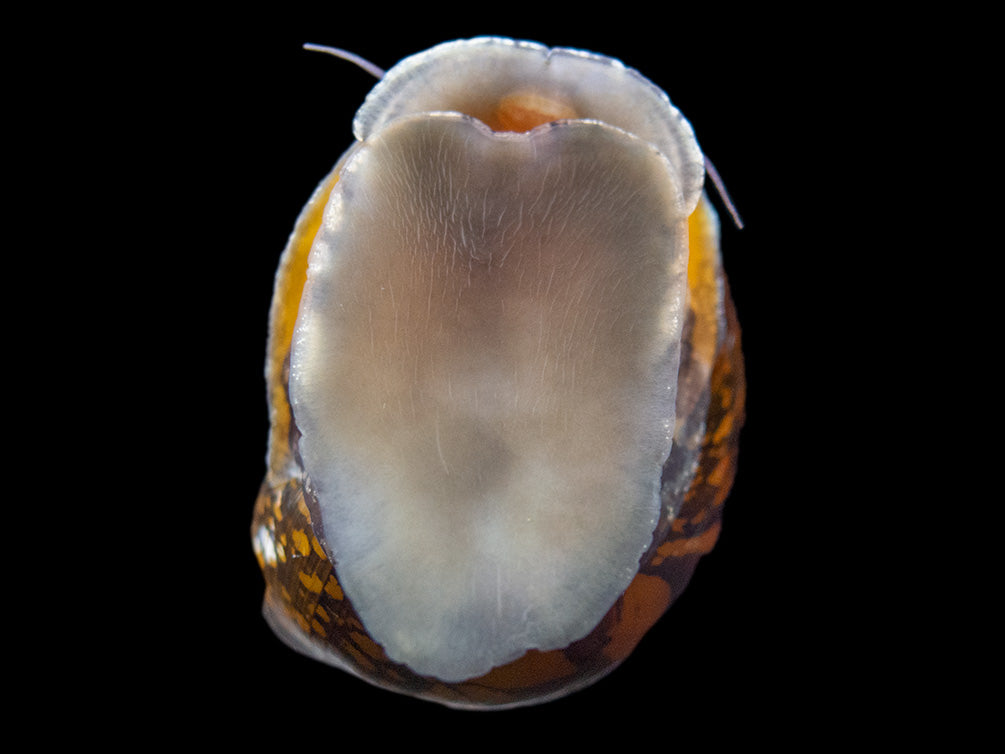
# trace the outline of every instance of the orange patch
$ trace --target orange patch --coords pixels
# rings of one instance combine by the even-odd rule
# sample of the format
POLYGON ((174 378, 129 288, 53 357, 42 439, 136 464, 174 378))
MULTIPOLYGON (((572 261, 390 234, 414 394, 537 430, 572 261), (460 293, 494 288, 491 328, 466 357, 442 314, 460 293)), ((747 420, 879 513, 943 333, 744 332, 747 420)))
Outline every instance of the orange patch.
POLYGON ((674 540, 664 543, 657 551, 664 557, 681 557, 693 554, 706 554, 712 550, 718 538, 721 526, 718 522, 707 530, 691 538, 674 540))
POLYGON ((325 592, 334 599, 340 601, 344 599, 344 595, 337 580, 333 575, 327 581, 324 588, 325 592))
POLYGON ((610 641, 603 651, 605 655, 619 662, 628 656, 651 626, 656 622, 670 604, 672 597, 671 585, 659 577, 642 574, 637 574, 622 599, 621 615, 615 627, 610 633, 610 641))
POLYGON ((298 500, 297 505, 297 509, 300 514, 305 518, 309 524, 311 520, 309 510, 303 497, 301 496, 298 500))
POLYGON ((485 117, 485 122, 493 129, 499 131, 526 132, 540 125, 557 120, 578 118, 577 112, 569 103, 561 99, 534 90, 525 90, 511 93, 500 100, 492 113, 485 117))
POLYGON ((303 556, 307 556, 310 551, 310 543, 307 535, 302 529, 297 529, 292 532, 293 543, 296 550, 303 556))
POLYGON ((730 471, 732 464, 731 459, 727 457, 722 459, 708 474, 708 483, 713 486, 721 488, 724 484, 730 471))
POLYGON ((298 573, 299 579, 303 586, 313 593, 320 593, 323 585, 321 581, 316 574, 306 574, 302 571, 298 573))
POLYGON ((327 557, 319 541, 316 536, 312 536, 312 542, 311 540, 312 547, 316 555, 327 562, 327 557))
POLYGON ((535 650, 530 650, 522 657, 506 665, 495 668, 479 679, 479 683, 499 688, 519 688, 534 685, 575 674, 578 668, 559 651, 542 652, 535 650))

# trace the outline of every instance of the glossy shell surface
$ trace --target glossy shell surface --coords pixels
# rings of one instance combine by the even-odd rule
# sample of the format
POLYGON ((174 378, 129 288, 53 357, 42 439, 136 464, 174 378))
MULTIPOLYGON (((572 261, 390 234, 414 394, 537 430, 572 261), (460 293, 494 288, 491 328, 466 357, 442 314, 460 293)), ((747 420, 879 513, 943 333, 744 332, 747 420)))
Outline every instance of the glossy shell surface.
MULTIPOLYGON (((689 126, 660 91, 617 61, 575 51, 549 51, 536 45, 489 39, 450 43, 404 61, 391 70, 368 100, 355 122, 359 143, 345 154, 304 207, 280 263, 270 317, 266 378, 272 430, 268 450, 268 470, 253 512, 252 541, 267 584, 263 612, 273 630, 294 649, 393 691, 461 708, 502 708, 543 702, 583 688, 618 666, 684 589, 701 555, 712 550, 720 529, 722 505, 733 480, 745 392, 739 330, 719 255, 718 219, 701 190, 701 175, 695 173, 696 155, 701 158, 689 126), (355 293, 365 289, 366 279, 325 299, 323 272, 341 259, 331 248, 351 260, 369 259, 368 237, 356 242, 358 232, 371 232, 354 224, 354 216, 383 200, 379 190, 367 188, 371 175, 383 169, 394 178, 413 162, 412 150, 424 156, 436 150, 409 146, 435 137, 436 143, 452 145, 449 154, 429 160, 439 175, 452 154, 482 139, 487 154, 508 166, 519 160, 512 184, 496 181, 495 171, 484 180, 505 188, 478 194, 481 206, 490 206, 488 197, 518 204, 521 181, 536 170, 544 176, 538 188, 546 187, 557 172, 560 181, 569 154, 586 155, 590 164, 604 164, 608 145, 614 154, 611 165, 643 164, 636 172, 659 185, 640 186, 654 203, 674 206, 652 222, 661 234, 674 225, 673 237, 680 248, 666 266, 680 263, 681 278, 666 277, 680 292, 668 297, 659 333, 657 369, 672 390, 670 416, 652 415, 652 426, 666 426, 667 446, 653 445, 660 454, 653 476, 644 482, 655 491, 640 557, 626 547, 633 569, 599 597, 601 608, 576 619, 588 621, 587 627, 545 634, 524 649, 508 629, 506 640, 513 645, 477 657, 477 652, 459 649, 457 658, 431 657, 426 665, 420 651, 410 655, 407 641, 399 642, 393 631, 378 625, 388 620, 380 610, 370 605, 369 595, 360 593, 367 583, 382 587, 382 579, 367 582, 367 575, 382 567, 379 558, 401 559, 394 568, 389 563, 387 583, 403 578, 394 569, 416 577, 419 588, 409 584, 409 599, 427 600, 427 593, 421 590, 423 582, 447 581, 452 572, 468 573, 471 548, 445 546, 433 539, 424 549, 439 549, 445 553, 436 567, 447 570, 424 570, 422 534, 414 552, 408 543, 395 551, 393 558, 377 550, 378 562, 361 569, 362 577, 348 563, 352 540, 339 539, 341 523, 332 512, 342 510, 318 498, 334 494, 325 489, 351 487, 346 480, 366 476, 369 453, 329 485, 319 480, 328 472, 323 451, 319 453, 316 438, 324 430, 315 428, 326 411, 313 411, 304 397, 319 380, 308 369, 318 347, 309 321, 332 299, 335 313, 323 318, 339 317, 344 301, 359 298, 373 312, 376 294, 355 293), (586 79, 576 66, 587 64, 611 70, 616 77, 632 76, 644 98, 650 98, 658 118, 669 124, 669 136, 662 136, 661 125, 652 134, 639 135, 649 125, 607 125, 623 103, 609 102, 612 97, 600 96, 601 106, 577 92, 569 93, 570 83, 586 79), (464 90, 442 92, 427 102, 429 84, 445 74, 434 66, 468 70, 488 55, 482 76, 503 77, 499 70, 506 67, 492 57, 507 61, 515 53, 530 60, 528 72, 511 73, 519 85, 506 81, 499 85, 503 101, 511 88, 519 92, 519 106, 492 109, 493 96, 465 100, 464 90), (542 63, 557 79, 535 91, 544 91, 545 104, 524 92, 542 63), (560 143, 561 161, 553 172, 549 165, 525 164, 540 153, 546 162, 551 154, 549 138, 560 143), (499 122, 534 110, 526 129, 499 122), (568 142, 585 141, 587 145, 566 149, 568 142), (381 157, 385 149, 399 164, 381 157), (333 549, 334 542, 343 554, 342 562, 333 549), (304 426, 313 444, 305 445, 304 426), (573 67, 562 74, 563 60, 573 67)), ((557 502, 555 539, 569 539, 568 531, 582 528, 579 520, 592 517, 589 497, 576 492, 569 513, 557 502)), ((436 627, 464 621, 450 614, 450 604, 461 599, 446 587, 429 591, 428 600, 444 599, 447 606, 429 610, 436 627)), ((445 458, 457 449, 436 437, 433 466, 441 466, 444 480, 452 482, 458 475, 453 461, 445 458)), ((573 214, 559 215, 563 229, 589 227, 589 237, 604 236, 590 221, 573 214)), ((363 375, 352 378, 368 383, 366 368, 376 381, 394 368, 384 361, 379 368, 356 356, 363 375)), ((618 346, 615 342, 592 354, 589 370, 600 372, 618 346)), ((552 596, 566 588, 560 574, 553 586, 544 573, 540 589, 547 590, 543 605, 562 602, 552 596)), ((542 610, 541 605, 518 595, 513 597, 516 619, 542 610)), ((404 188, 405 200, 427 191, 432 179, 421 176, 404 188)), ((394 207, 408 205, 397 195, 379 210, 383 223, 398 225, 398 218, 387 217, 394 207)), ((582 582, 596 568, 588 557, 573 568, 571 577, 582 582)), ((550 228, 555 217, 544 210, 521 227, 550 228)), ((414 214, 439 202, 450 209, 459 199, 421 197, 414 214)), ((553 529, 533 530, 542 563, 549 557, 549 544, 542 536, 553 529)), ((367 489, 368 480, 352 483, 365 491, 358 495, 371 511, 378 494, 367 489)), ((466 153, 454 161, 465 178, 468 165, 479 161, 466 153)), ((598 212, 601 226, 612 225, 610 201, 598 212)), ((478 280, 473 281, 471 261, 458 286, 469 290, 478 280)), ((430 514, 416 514, 415 525, 393 527, 421 531, 430 514)), ((589 397, 577 397, 563 415, 575 414, 589 397)), ((572 186, 588 186, 589 180, 570 170, 572 186)), ((537 588, 533 563, 523 580, 531 582, 525 591, 537 588)), ((416 420, 415 434, 432 437, 435 433, 416 420)), ((502 216, 508 207, 483 212, 475 226, 487 216, 502 216)), ((608 424, 584 424, 594 434, 603 434, 608 424)), ((634 321, 623 331, 611 330, 621 340, 635 330, 634 321)), ((389 453, 393 465, 395 450, 381 442, 377 455, 389 453)), ((502 265, 481 265, 485 274, 495 272, 497 279, 502 265)), ((481 641, 478 626, 470 631, 470 645, 481 641)), ((538 244, 535 236, 521 239, 522 246, 538 244)), ((340 343, 350 343, 344 330, 336 330, 340 343)), ((510 418, 482 420, 500 427, 510 418)), ((471 443, 467 463, 481 451, 471 443)), ((421 634, 423 627, 417 624, 403 632, 421 634)), ((334 348, 336 361, 351 350, 334 348)), ((436 487, 424 496, 436 505, 436 487)), ((355 448, 346 448, 338 455, 352 458, 355 448)), ((497 569, 505 554, 488 563, 497 569)), ((513 386, 515 404, 523 387, 513 386)), ((586 460, 603 471, 605 462, 586 460)), ((557 202, 554 196, 541 204, 545 208, 557 202)), ((581 550, 596 549, 587 538, 581 550)), ((500 597, 499 622, 506 620, 500 597)), ((625 238, 626 231, 611 232, 612 237, 625 238)), ((619 78, 611 91, 623 92, 619 78)), ((408 612, 421 611, 421 604, 409 606, 408 612)), ((332 458, 332 467, 349 462, 332 458)), ((603 508, 618 513, 618 503, 603 508)), ((395 301, 394 313, 406 311, 395 301)), ((333 276, 344 282, 348 273, 333 276)), ((471 598, 472 605, 480 605, 478 596, 471 598)), ((562 189, 561 197, 577 189, 562 189)), ((367 333, 382 332, 371 325, 367 333)), ((529 559, 524 552, 513 559, 529 559)), ((409 497, 396 486, 398 496, 409 497)))

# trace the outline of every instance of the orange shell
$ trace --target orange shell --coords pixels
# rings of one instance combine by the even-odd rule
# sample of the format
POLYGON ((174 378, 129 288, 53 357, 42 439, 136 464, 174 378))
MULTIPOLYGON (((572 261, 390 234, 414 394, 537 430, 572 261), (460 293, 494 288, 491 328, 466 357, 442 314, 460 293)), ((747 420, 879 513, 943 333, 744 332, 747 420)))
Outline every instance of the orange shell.
MULTIPOLYGON (((304 473, 297 460, 298 435, 287 394, 292 333, 305 281, 308 253, 320 223, 326 200, 338 179, 338 167, 317 189, 298 221, 278 275, 270 322, 267 368, 267 383, 272 422, 268 471, 255 505, 251 531, 254 549, 267 583, 263 612, 278 635, 301 651, 292 638, 296 631, 341 657, 344 669, 382 687, 458 707, 506 707, 546 701, 591 684, 618 666, 685 588, 701 556, 711 551, 719 535, 722 506, 734 478, 745 394, 739 327, 719 257, 717 219, 704 196, 689 220, 690 250, 688 277, 689 303, 680 375, 698 375, 698 390, 681 390, 678 400, 678 425, 704 430, 694 434, 678 431, 678 435, 699 437, 697 463, 676 482, 686 490, 678 511, 664 509, 650 548, 630 586, 591 633, 562 650, 527 652, 523 657, 473 680, 451 684, 420 676, 389 659, 371 638, 340 587, 336 571, 315 534, 305 496, 304 473)), ((683 448, 677 443, 664 469, 664 487, 683 448)))

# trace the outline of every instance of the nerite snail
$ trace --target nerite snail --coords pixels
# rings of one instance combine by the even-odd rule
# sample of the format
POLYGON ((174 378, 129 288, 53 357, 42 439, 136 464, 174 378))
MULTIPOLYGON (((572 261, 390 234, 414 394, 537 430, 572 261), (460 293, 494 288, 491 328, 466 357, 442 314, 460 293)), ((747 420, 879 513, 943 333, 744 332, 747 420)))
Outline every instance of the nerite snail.
POLYGON ((620 62, 594 54, 496 38, 449 42, 406 59, 385 73, 353 121, 356 140, 304 208, 280 262, 271 314, 266 372, 271 419, 267 474, 255 507, 251 538, 267 583, 264 612, 274 631, 293 648, 392 690, 462 707, 502 707, 541 702, 583 687, 617 667, 682 590, 699 559, 717 540, 723 501, 732 482, 745 393, 739 331, 720 261, 717 218, 703 194, 704 159, 690 126, 659 88, 620 62))

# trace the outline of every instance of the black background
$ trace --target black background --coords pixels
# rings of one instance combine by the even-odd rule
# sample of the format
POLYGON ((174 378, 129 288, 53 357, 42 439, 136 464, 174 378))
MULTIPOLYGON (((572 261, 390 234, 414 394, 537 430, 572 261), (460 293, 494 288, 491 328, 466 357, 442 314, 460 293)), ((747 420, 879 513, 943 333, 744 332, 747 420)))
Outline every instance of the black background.
POLYGON ((137 562, 145 587, 132 599, 147 628, 122 651, 135 666, 135 690, 173 688, 155 714, 210 741, 290 742, 319 749, 349 745, 355 734, 389 743, 529 745, 545 734, 572 743, 613 733, 618 748, 660 748, 697 740, 709 746, 757 741, 811 744, 833 738, 847 721, 875 714, 855 698, 836 699, 858 631, 845 618, 852 585, 834 576, 843 554, 834 545, 852 525, 833 523, 845 497, 827 438, 839 412, 828 399, 828 341, 832 250, 839 242, 827 214, 836 193, 829 179, 843 169, 832 104, 850 85, 816 32, 766 11, 739 15, 715 9, 689 14, 668 6, 661 18, 627 7, 559 12, 552 22, 508 12, 493 20, 465 21, 463 14, 405 14, 375 5, 361 21, 335 6, 321 13, 246 12, 239 19, 174 19, 152 72, 142 117, 151 134, 137 169, 159 187, 140 215, 159 220, 167 257, 148 269, 165 293, 154 324, 165 354, 152 365, 164 430, 155 461, 143 471, 153 512, 137 523, 154 542, 137 562), (735 487, 726 505, 722 534, 715 551, 701 561, 690 587, 623 666, 593 687, 543 706, 498 713, 459 712, 382 691, 292 652, 273 636, 259 615, 263 582, 250 548, 251 508, 264 472, 268 421, 263 378, 267 316, 275 268, 298 211, 352 140, 351 120, 374 80, 350 64, 300 49, 305 41, 347 48, 386 68, 403 57, 448 39, 495 34, 590 50, 621 59, 657 83, 692 123, 703 150, 715 162, 747 226, 739 232, 721 210, 723 255, 743 330, 748 380, 748 408, 735 487))

